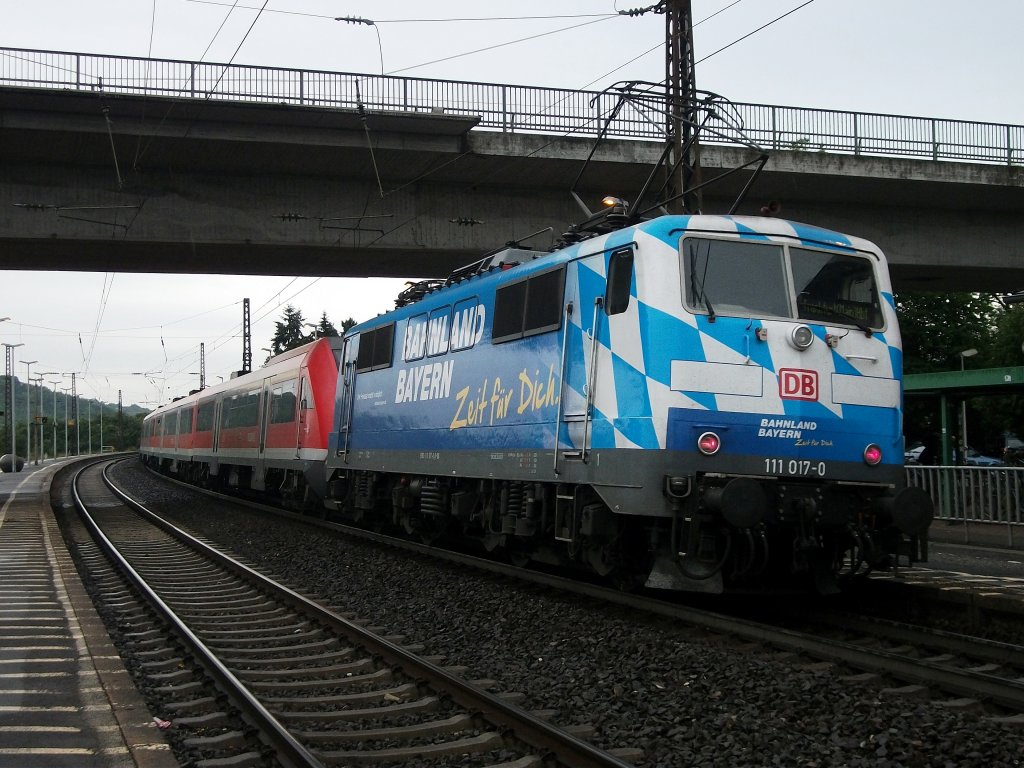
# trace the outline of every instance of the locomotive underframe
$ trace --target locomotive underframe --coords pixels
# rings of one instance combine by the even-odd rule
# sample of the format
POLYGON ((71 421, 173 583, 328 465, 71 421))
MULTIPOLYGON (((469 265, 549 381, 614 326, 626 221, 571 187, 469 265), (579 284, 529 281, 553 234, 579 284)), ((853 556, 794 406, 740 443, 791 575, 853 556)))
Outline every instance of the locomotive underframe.
MULTIPOLYGON (((328 486, 327 506, 344 516, 374 525, 393 524, 430 542, 453 530, 477 540, 488 550, 502 548, 514 559, 580 565, 623 584, 712 592, 744 588, 770 581, 775 585, 811 580, 821 592, 833 591, 840 573, 858 574, 891 563, 900 556, 919 560, 929 513, 916 509, 908 517, 894 510, 921 501, 896 487, 902 468, 878 468, 877 476, 893 482, 838 481, 697 470, 706 457, 680 452, 596 451, 585 457, 560 456, 558 475, 554 472, 554 453, 525 451, 458 454, 355 451, 350 468, 335 468, 328 486), (609 476, 629 483, 608 484, 609 476)), ((844 478, 862 473, 860 467, 843 467, 844 478)), ((751 457, 740 466, 763 466, 763 459, 751 457)))

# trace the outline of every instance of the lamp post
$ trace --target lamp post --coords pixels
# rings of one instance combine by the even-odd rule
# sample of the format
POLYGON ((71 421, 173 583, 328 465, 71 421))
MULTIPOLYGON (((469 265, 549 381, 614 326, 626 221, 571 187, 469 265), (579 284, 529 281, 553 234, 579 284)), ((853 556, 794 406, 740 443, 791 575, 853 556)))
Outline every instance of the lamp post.
MULTIPOLYGON (((961 462, 966 463, 966 454, 968 442, 967 437, 966 397, 962 397, 961 402, 961 427, 962 449, 961 462)), ((971 348, 959 352, 961 367, 961 372, 964 373, 965 369, 965 358, 978 354, 977 348, 971 348)))
MULTIPOLYGON (((42 458, 43 450, 43 427, 40 413, 37 413, 33 421, 29 426, 30 429, 34 428, 38 429, 34 464, 38 466, 42 458)), ((42 389, 43 375, 38 375, 30 380, 30 387, 32 382, 36 384, 38 391, 38 400, 37 411, 41 412, 43 401, 42 389)))
POLYGON ((39 361, 34 360, 32 361, 22 361, 26 366, 26 381, 27 385, 26 392, 26 415, 27 419, 26 428, 26 462, 31 462, 31 376, 30 371, 32 365, 39 361))
POLYGON ((68 395, 71 390, 71 387, 62 387, 62 391, 64 392, 65 416, 64 420, 65 426, 64 434, 65 452, 65 459, 68 455, 68 423, 69 419, 68 406, 68 395))
MULTIPOLYGON (((51 375, 59 375, 59 372, 53 371, 44 371, 39 373, 36 380, 39 386, 38 415, 42 416, 45 412, 45 408, 43 386, 44 377, 51 375)), ((44 446, 45 444, 43 419, 40 419, 39 428, 38 452, 44 458, 44 446)), ((56 447, 54 446, 53 458, 56 459, 56 447)))
POLYGON ((7 421, 11 443, 11 472, 17 472, 17 456, 15 432, 14 393, 14 349, 23 345, 23 343, 12 344, 8 343, 2 343, 5 348, 6 358, 7 394, 9 402, 7 409, 7 421))
POLYGON ((56 461, 57 455, 57 434, 56 430, 57 406, 57 391, 58 385, 62 382, 59 380, 48 380, 47 383, 51 384, 53 396, 52 436, 53 448, 53 456, 56 461))
POLYGON ((74 418, 76 423, 76 456, 81 456, 80 443, 80 429, 79 406, 76 380, 77 372, 71 372, 72 388, 72 394, 74 402, 73 409, 74 418))

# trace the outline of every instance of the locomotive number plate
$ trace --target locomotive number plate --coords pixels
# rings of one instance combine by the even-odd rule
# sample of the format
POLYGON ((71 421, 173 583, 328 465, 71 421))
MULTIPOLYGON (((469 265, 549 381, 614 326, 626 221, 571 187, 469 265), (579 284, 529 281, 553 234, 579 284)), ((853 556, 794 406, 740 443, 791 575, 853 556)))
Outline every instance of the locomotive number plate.
POLYGON ((775 458, 764 458, 765 473, 775 475, 825 477, 827 469, 825 461, 815 461, 803 459, 775 458))

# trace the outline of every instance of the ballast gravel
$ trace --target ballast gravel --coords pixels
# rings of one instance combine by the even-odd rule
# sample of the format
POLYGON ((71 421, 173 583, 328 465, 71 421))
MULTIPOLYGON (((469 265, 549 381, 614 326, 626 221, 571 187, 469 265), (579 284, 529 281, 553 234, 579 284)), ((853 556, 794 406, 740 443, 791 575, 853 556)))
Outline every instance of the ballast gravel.
POLYGON ((491 577, 332 535, 300 523, 241 511, 152 477, 138 462, 126 462, 114 469, 118 481, 176 522, 234 552, 300 590, 317 595, 327 604, 426 647, 423 653, 443 655, 447 664, 468 667, 467 677, 496 680, 501 690, 523 692, 527 709, 556 711, 551 721, 559 725, 586 724, 595 728, 590 740, 603 749, 640 748, 644 754, 634 763, 642 768, 777 766, 893 768, 999 768, 1024 765, 1024 727, 993 723, 987 716, 945 707, 938 701, 884 693, 880 686, 842 681, 838 672, 745 651, 688 627, 491 577))

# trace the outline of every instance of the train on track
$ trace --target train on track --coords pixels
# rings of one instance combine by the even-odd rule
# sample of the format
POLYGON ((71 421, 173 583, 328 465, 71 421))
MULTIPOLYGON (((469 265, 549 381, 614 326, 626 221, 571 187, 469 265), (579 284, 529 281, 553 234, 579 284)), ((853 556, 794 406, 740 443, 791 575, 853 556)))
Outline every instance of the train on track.
POLYGON ((146 462, 185 479, 271 494, 295 506, 324 508, 330 515, 376 527, 393 525, 430 542, 458 535, 522 562, 533 560, 585 568, 622 584, 708 592, 801 588, 833 592, 844 577, 919 553, 933 513, 926 493, 905 485, 903 466, 901 344, 885 257, 871 242, 773 217, 662 215, 642 222, 626 217, 620 202, 600 216, 600 224, 565 240, 552 252, 507 247, 441 280, 415 284, 401 296, 396 309, 350 329, 342 339, 324 339, 271 360, 266 367, 160 408, 146 419, 142 449, 146 462))

